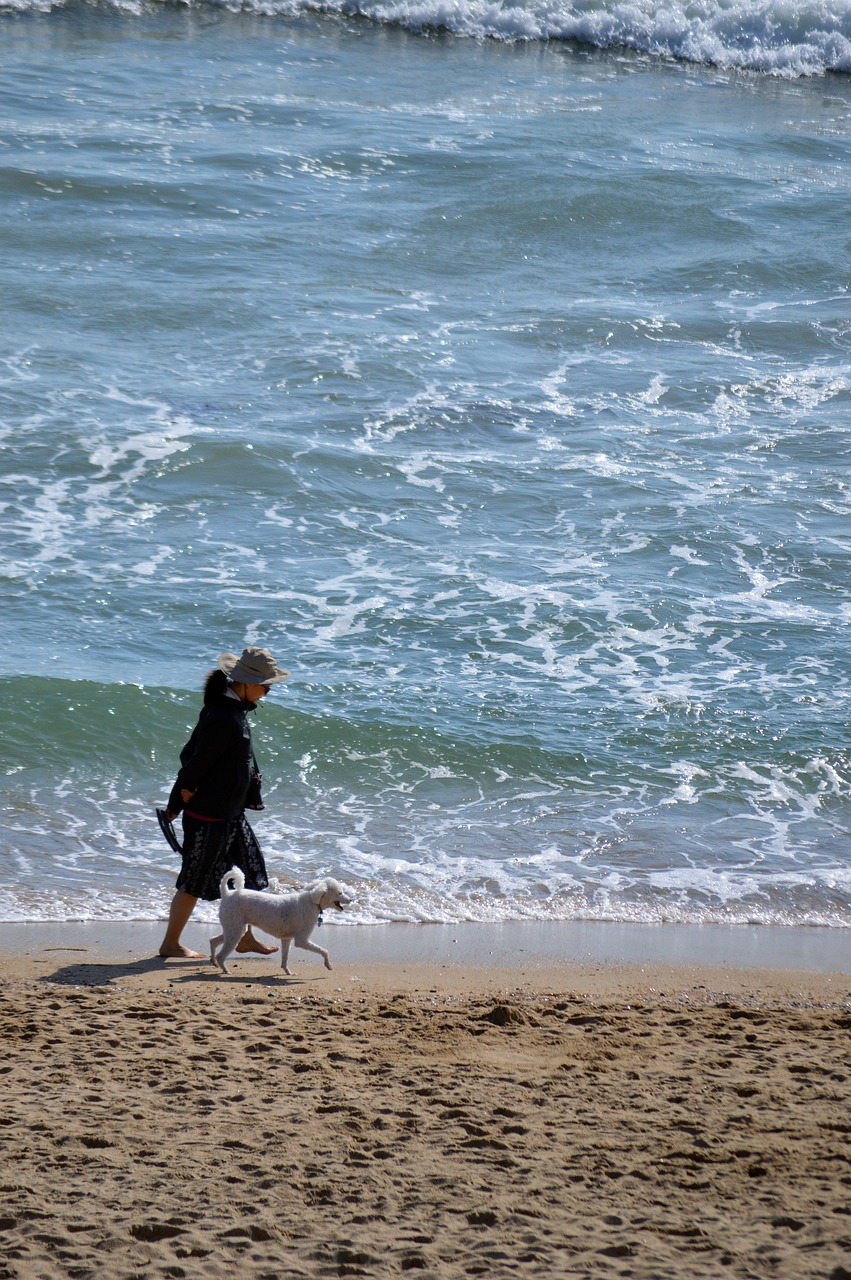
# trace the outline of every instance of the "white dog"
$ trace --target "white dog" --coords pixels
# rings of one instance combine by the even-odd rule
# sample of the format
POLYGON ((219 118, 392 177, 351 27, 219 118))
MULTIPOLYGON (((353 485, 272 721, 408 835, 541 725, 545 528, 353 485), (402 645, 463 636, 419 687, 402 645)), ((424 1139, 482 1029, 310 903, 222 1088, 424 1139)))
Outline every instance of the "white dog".
POLYGON ((228 973, 225 962, 250 924, 279 939, 281 943, 281 966, 285 974, 291 975, 287 962, 291 944, 322 956, 327 969, 332 969, 327 950, 309 941, 311 933, 321 920, 322 911, 333 907, 341 912, 349 901, 338 882, 330 878, 319 881, 300 893, 283 895, 245 889, 245 879, 242 871, 234 867, 221 878, 220 885, 221 899, 219 913, 223 934, 211 939, 210 959, 224 974, 228 973))

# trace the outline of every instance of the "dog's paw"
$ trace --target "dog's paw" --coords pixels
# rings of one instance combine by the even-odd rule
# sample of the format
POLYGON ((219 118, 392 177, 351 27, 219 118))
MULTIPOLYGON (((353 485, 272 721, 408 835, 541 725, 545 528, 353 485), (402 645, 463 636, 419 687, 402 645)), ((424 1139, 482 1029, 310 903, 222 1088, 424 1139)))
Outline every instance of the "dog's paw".
POLYGON ((334 968, 333 967, 329 960, 326 958, 324 963, 327 970, 331 970, 334 968))

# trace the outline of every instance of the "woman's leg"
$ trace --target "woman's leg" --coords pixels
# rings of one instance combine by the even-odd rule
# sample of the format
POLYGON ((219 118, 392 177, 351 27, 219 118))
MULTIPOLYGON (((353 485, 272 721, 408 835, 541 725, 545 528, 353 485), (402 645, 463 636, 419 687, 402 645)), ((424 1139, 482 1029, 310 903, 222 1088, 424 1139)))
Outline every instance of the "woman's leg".
POLYGON ((249 925, 235 949, 236 952, 249 953, 257 953, 263 955, 267 955, 275 953, 278 949, 276 946, 267 945, 256 938, 252 931, 252 927, 249 925))
POLYGON ((177 957, 200 959, 207 958, 200 953, 187 948, 180 940, 183 929, 188 921, 197 902, 198 898, 179 890, 175 894, 171 904, 166 933, 159 950, 159 955, 166 958, 177 957))
POLYGON ((208 839, 212 824, 193 819, 184 812, 182 817, 183 837, 183 852, 182 863, 170 909, 166 933, 159 950, 159 956, 198 959, 206 959, 204 955, 185 946, 181 941, 181 934, 200 897, 206 896, 203 871, 208 839))
MULTIPOLYGON (((253 831, 243 813, 234 825, 230 849, 234 861, 245 874, 247 887, 258 890, 263 889, 268 886, 268 878, 262 853, 253 831)), ((236 948, 236 952, 269 955, 275 953, 279 948, 264 943, 257 939, 249 925, 236 948)))

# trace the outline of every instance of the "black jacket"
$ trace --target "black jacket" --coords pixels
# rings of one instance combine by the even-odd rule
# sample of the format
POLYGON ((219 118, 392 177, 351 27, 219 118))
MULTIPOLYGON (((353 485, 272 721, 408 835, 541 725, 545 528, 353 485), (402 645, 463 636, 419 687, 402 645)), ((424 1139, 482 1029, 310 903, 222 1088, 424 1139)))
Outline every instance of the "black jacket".
POLYGON ((254 769, 250 729, 247 721, 245 704, 228 697, 223 697, 202 708, 197 725, 180 756, 181 768, 168 801, 169 812, 177 813, 186 808, 203 817, 225 819, 236 817, 243 811, 254 769), (185 806, 180 793, 183 788, 196 793, 185 806))

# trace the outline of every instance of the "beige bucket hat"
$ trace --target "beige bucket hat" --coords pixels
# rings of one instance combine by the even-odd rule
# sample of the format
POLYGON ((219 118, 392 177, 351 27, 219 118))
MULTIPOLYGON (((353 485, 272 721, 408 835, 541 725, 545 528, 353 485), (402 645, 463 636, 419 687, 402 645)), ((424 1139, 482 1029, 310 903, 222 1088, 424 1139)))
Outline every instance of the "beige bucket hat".
POLYGON ((227 652, 220 655, 218 659, 219 668, 227 675, 230 680, 237 683, 270 685, 289 678, 290 672, 279 667, 271 653, 265 649, 251 646, 244 649, 240 657, 227 652))

